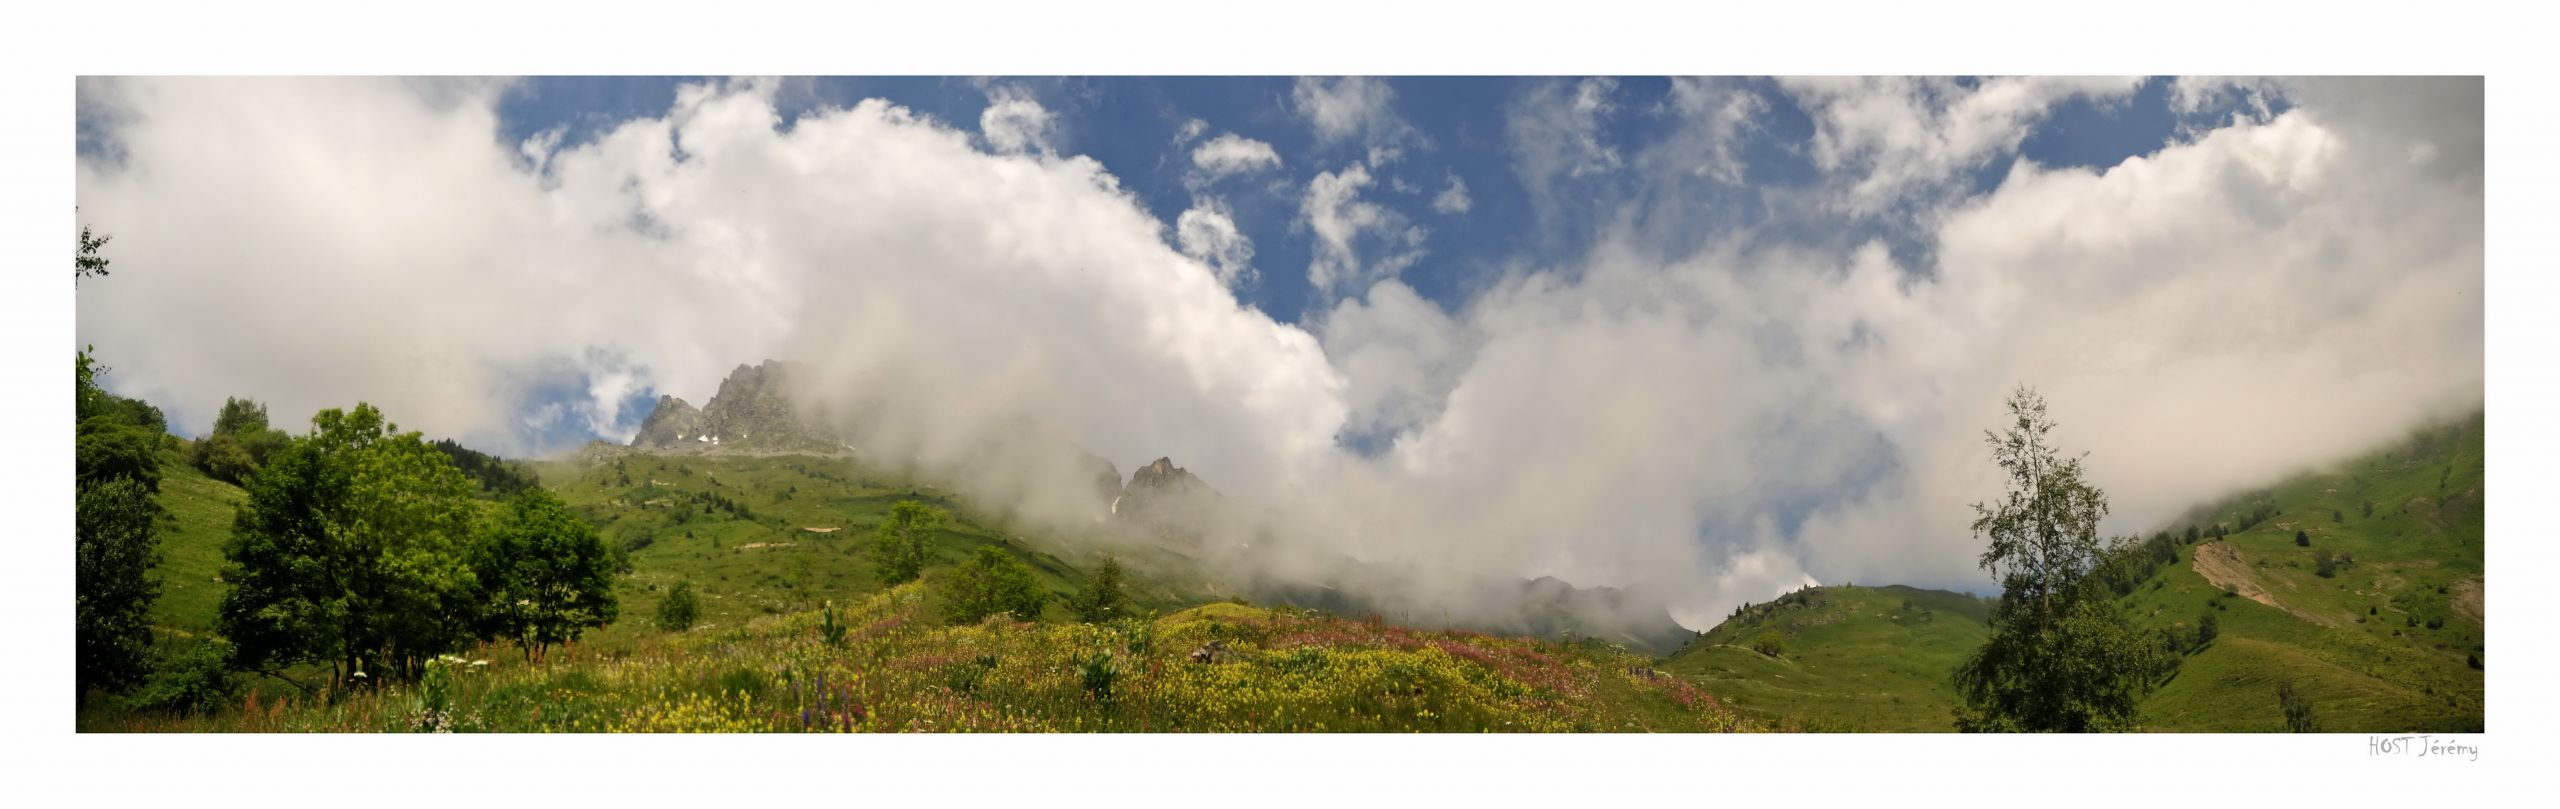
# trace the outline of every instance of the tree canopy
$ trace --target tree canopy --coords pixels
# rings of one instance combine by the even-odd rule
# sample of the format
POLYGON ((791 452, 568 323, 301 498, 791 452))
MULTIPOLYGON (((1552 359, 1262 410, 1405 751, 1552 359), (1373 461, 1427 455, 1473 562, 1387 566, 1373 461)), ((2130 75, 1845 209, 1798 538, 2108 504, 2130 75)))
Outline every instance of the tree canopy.
POLYGON ((609 550, 590 524, 573 514, 557 496, 537 487, 520 490, 509 502, 506 517, 494 526, 476 553, 474 569, 482 591, 482 627, 484 636, 511 639, 537 660, 553 645, 576 640, 585 629, 601 627, 615 620, 619 610, 612 589, 613 561, 609 550))
POLYGON ((2054 426, 2042 398, 2022 386, 2006 402, 2015 421, 2001 433, 1985 432, 1994 462, 2008 475, 2007 491, 1999 502, 1975 504, 1974 534, 1989 541, 1979 565, 2000 580, 2004 594, 1991 615, 1991 635, 1986 644, 1960 666, 1955 679, 1965 704, 1958 712, 1958 728, 1967 731, 2099 731, 2131 729, 2138 717, 2137 702, 2174 658, 2123 621, 2109 597, 2107 567, 2143 557, 2124 543, 2101 544, 2096 531, 2108 508, 2105 493, 2085 481, 2080 456, 2064 458, 2048 437, 2054 426))
POLYGON ((410 673, 429 658, 456 648, 474 635, 477 582, 466 552, 474 527, 471 485, 448 459, 411 433, 401 433, 372 406, 359 403, 353 411, 325 410, 314 416, 310 435, 296 440, 248 480, 248 501, 239 509, 226 551, 225 581, 231 585, 221 604, 217 625, 235 644, 235 663, 247 670, 271 670, 306 661, 327 661, 339 672, 410 673))
POLYGON ((930 554, 930 538, 950 522, 949 511, 910 500, 894 504, 888 516, 875 531, 873 546, 873 564, 884 584, 894 585, 912 581, 919 577, 930 554))
POLYGON ((160 415, 156 408, 106 392, 95 379, 103 371, 84 350, 75 356, 75 483, 75 666, 78 695, 83 698, 92 690, 123 691, 143 681, 154 636, 146 618, 159 589, 149 573, 157 560, 157 532, 162 510, 153 497, 160 483, 160 415))
POLYGON ((1002 549, 994 546, 980 546, 970 560, 958 566, 945 581, 945 618, 956 623, 972 623, 996 614, 1008 613, 1018 620, 1036 620, 1048 597, 1031 569, 1002 549))

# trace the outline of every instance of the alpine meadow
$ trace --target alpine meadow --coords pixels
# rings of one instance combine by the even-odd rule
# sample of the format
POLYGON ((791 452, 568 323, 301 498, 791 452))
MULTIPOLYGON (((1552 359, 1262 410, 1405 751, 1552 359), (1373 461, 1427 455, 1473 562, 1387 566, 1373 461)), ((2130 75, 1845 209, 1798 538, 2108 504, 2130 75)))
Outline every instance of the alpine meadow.
POLYGON ((594 78, 81 78, 77 81, 74 682, 77 732, 2180 733, 2484 734, 2488 727, 2482 78, 1882 77, 594 78))

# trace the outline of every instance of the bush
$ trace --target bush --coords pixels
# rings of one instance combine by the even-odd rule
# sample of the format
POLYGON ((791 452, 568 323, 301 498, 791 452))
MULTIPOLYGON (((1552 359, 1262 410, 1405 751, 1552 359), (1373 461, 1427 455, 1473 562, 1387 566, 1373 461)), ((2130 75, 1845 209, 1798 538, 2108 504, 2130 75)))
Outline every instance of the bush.
POLYGON ((2314 733, 2321 732, 2315 718, 2312 704, 2308 697, 2295 688, 2291 681, 2279 682, 2278 692, 2279 703, 2289 731, 2296 733, 2314 733))
POLYGON ((1125 591, 1123 571, 1115 556, 1107 556, 1092 585, 1068 600, 1067 605, 1077 616, 1080 621, 1088 623, 1103 623, 1128 614, 1129 606, 1125 591))
POLYGON ((944 582, 946 619, 956 623, 974 623, 992 615, 1008 613, 1018 620, 1035 621, 1048 597, 1029 568, 999 547, 981 546, 971 560, 958 566, 944 582))
POLYGON ((2311 543, 2306 531, 2297 530, 2295 542, 2298 547, 2309 547, 2311 543))
POLYGON ((2325 548, 2315 551, 2313 555, 2317 575, 2324 578, 2334 577, 2339 561, 2337 556, 2325 548))
POLYGON ((1751 649, 1766 656, 1774 658, 1780 656, 1783 649, 1781 636, 1773 631, 1761 635, 1751 643, 1751 649))
POLYGON ((2209 611, 2200 616, 2195 632, 2195 642, 2193 646, 2200 649, 2212 643, 2218 636, 2218 617, 2209 611))
POLYGON ((700 604, 689 581, 679 581, 659 603, 655 616, 659 627, 669 631, 687 631, 697 623, 700 611, 700 604))
POLYGON ((889 515, 876 529, 873 542, 875 568, 885 584, 894 585, 912 581, 919 577, 930 554, 930 540, 950 519, 948 511, 910 500, 894 504, 889 515))
POLYGON ((171 642, 158 650, 150 676, 131 698, 129 705, 136 709, 172 713, 199 713, 229 704, 237 693, 237 682, 229 668, 228 648, 213 642, 171 642))
POLYGON ((1108 650, 1096 650, 1089 655, 1077 658, 1077 669, 1081 686, 1097 701, 1107 703, 1113 699, 1116 680, 1119 674, 1119 668, 1108 650))

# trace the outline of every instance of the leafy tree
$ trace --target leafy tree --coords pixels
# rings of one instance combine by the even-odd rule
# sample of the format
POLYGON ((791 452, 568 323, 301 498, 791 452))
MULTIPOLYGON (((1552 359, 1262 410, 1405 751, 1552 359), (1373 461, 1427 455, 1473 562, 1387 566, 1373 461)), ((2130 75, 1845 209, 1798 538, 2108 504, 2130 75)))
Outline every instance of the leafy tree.
POLYGON ((1036 620, 1048 596, 1040 587, 1032 570, 999 547, 982 545, 970 560, 957 567, 945 581, 945 618, 954 623, 974 623, 997 613, 1009 613, 1018 620, 1036 620))
POLYGON ((1125 590, 1123 570, 1115 556, 1106 556, 1093 584, 1065 603, 1077 616, 1080 621, 1088 623, 1102 623, 1127 615, 1130 607, 1125 590))
POLYGON ((361 403, 351 412, 328 408, 315 415, 311 434, 294 442, 248 480, 248 501, 237 511, 223 578, 232 586, 222 601, 217 626, 235 645, 235 663, 245 670, 272 671, 303 662, 328 662, 337 675, 415 676, 423 663, 472 639, 479 591, 469 555, 474 526, 470 484, 452 464, 413 433, 401 433, 370 405, 361 403))
POLYGON ((1757 652, 1769 657, 1778 657, 1783 649, 1783 643, 1780 635, 1775 632, 1766 632, 1757 637, 1752 643, 1750 648, 1757 652))
POLYGON ((1991 637, 1959 667, 1954 680, 1966 703, 1958 711, 1958 727, 1966 731, 2090 731, 2130 729, 2136 721, 2138 700, 2175 661, 2155 642, 2127 624, 2113 606, 2100 566, 2139 557, 2119 544, 2102 546, 2095 532, 2108 507, 2104 493, 2085 482, 2080 457, 2063 458, 2047 438, 2054 425, 2040 396, 2022 386, 2006 402, 2015 422, 2003 434, 1985 433, 1994 460, 2009 476, 2008 491, 1997 504, 1975 504, 1974 533, 1990 542, 1979 563, 2003 583, 2003 594, 1991 616, 1991 637))
POLYGON ((670 631, 684 631, 690 629, 698 621, 700 610, 699 601, 688 581, 679 581, 658 604, 655 615, 657 623, 661 628, 670 631))
POLYGON ((2316 575, 2325 578, 2334 577, 2339 563, 2339 556, 2324 548, 2314 551, 2313 555, 2316 575))
POLYGON ((252 400, 227 397, 210 434, 196 442, 189 452, 189 462, 211 476, 238 485, 271 457, 290 443, 290 438, 282 431, 269 427, 267 407, 252 400))
POLYGON ((439 439, 431 444, 438 450, 446 454, 465 475, 473 480, 484 490, 502 497, 510 497, 520 492, 539 487, 537 473, 521 462, 508 460, 467 448, 450 439, 439 439))
POLYGON ((93 235, 88 225, 82 225, 78 237, 75 258, 75 283, 81 278, 109 276, 107 268, 111 261, 100 254, 100 250, 113 237, 104 235, 93 235))
POLYGON ((2196 629, 2194 647, 2200 649, 2212 643, 2218 636, 2218 617, 2211 611, 2206 611, 2199 619, 2196 629))
POLYGON ((912 581, 919 577, 930 554, 931 537, 950 522, 949 511, 910 500, 894 504, 889 515, 876 530, 873 544, 875 567, 886 584, 894 585, 912 581))
POLYGON ((524 649, 528 659, 540 660, 552 645, 575 640, 585 629, 606 626, 619 615, 612 588, 613 556, 593 527, 569 511, 557 496, 538 487, 521 490, 509 501, 507 513, 482 544, 474 566, 483 593, 483 635, 511 639, 524 649))
POLYGON ((156 527, 161 511, 142 484, 127 476, 100 482, 83 481, 76 500, 76 668, 79 693, 84 695, 93 689, 121 691, 143 681, 153 638, 146 616, 159 588, 148 574, 156 561, 156 527))
POLYGON ((159 417, 156 409, 133 407, 99 387, 95 377, 104 372, 84 350, 75 356, 75 485, 75 676, 78 698, 84 699, 92 689, 122 692, 142 682, 149 668, 148 653, 154 640, 146 617, 159 589, 149 574, 157 559, 157 524, 163 512, 153 497, 159 482, 158 432, 141 421, 159 417))
POLYGON ((2306 531, 2297 530, 2295 538, 2295 544, 2299 547, 2309 547, 2311 543, 2306 531))

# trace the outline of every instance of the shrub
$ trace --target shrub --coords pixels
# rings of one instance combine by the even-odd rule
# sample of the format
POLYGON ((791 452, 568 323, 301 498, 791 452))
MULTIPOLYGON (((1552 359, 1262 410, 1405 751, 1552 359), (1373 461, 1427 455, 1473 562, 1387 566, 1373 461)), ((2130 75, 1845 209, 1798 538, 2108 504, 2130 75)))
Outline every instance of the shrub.
POLYGON ((1113 689, 1120 671, 1109 650, 1096 650, 1090 654, 1077 659, 1077 669, 1080 682, 1085 691, 1098 701, 1108 703, 1113 699, 1113 689))
POLYGON ((2295 540, 2297 547, 2309 547, 2311 543, 2309 538, 2306 532, 2302 530, 2297 530, 2295 540))
POLYGON ((215 642, 171 642, 159 649, 149 677, 133 696, 129 704, 136 709, 173 713, 191 713, 207 711, 231 703, 237 692, 237 682, 230 670, 227 649, 215 642))
POLYGON ((670 631, 687 631, 696 624, 699 618, 700 604, 689 581, 679 581, 659 603, 655 617, 660 628, 670 631))
POLYGON ((2200 616, 2195 632, 2195 640, 2194 647, 2200 649, 2212 643, 2218 636, 2218 617, 2209 611, 2200 616))
POLYGON ((1128 599, 1125 591, 1123 571, 1115 556, 1106 556, 1101 568, 1090 586, 1067 601, 1067 605, 1077 616, 1079 620, 1088 623, 1103 623, 1125 615, 1129 609, 1128 599))
POLYGON ((838 620, 833 603, 831 600, 824 602, 821 614, 820 635, 823 641, 830 646, 840 645, 847 632, 846 626, 838 620))
POLYGON ((1002 549, 994 546, 981 546, 971 560, 959 566, 944 582, 946 619, 956 623, 974 623, 994 614, 1009 613, 1017 620, 1035 621, 1049 595, 1040 588, 1033 571, 1002 549))
POLYGON ((2316 733, 2321 731, 2315 719, 2312 704, 2308 697, 2295 688, 2290 680, 2278 684, 2278 699, 2289 731, 2296 733, 2316 733))
POLYGON ((2334 577, 2338 564, 2338 557, 2325 548, 2315 551, 2313 555, 2317 575, 2324 578, 2334 577))
POLYGON ((950 521, 949 511, 910 500, 894 504, 889 515, 876 529, 873 542, 875 567, 885 584, 900 584, 917 579, 930 555, 930 539, 950 521))
POLYGON ((1768 632, 1761 635, 1751 643, 1751 649, 1766 656, 1774 658, 1780 656, 1783 648, 1780 635, 1774 632, 1768 632))

